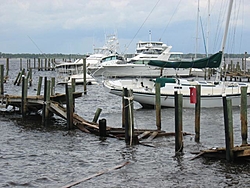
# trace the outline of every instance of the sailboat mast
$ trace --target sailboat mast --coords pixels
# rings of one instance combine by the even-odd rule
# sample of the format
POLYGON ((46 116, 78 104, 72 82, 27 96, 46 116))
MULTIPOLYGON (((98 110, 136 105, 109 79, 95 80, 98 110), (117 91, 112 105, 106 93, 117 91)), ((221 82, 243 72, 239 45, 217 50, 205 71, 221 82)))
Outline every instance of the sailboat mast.
POLYGON ((209 48, 209 42, 208 44, 209 40, 209 33, 210 19, 210 0, 208 0, 208 10, 207 25, 207 39, 206 44, 207 48, 206 46, 207 52, 207 58, 209 54, 208 46, 209 48))
POLYGON ((226 23, 225 30, 223 38, 222 45, 221 49, 224 54, 224 52, 225 47, 228 31, 230 18, 232 9, 233 1, 234 0, 230 0, 228 10, 226 23))
POLYGON ((200 13, 199 6, 199 0, 198 1, 198 3, 197 16, 196 31, 196 40, 195 55, 195 60, 197 57, 197 53, 198 49, 197 51, 198 47, 198 42, 199 28, 199 11, 200 13))
MULTIPOLYGON (((224 51, 227 37, 229 25, 230 18, 232 9, 233 1, 234 0, 230 0, 229 3, 228 11, 227 14, 227 18, 225 28, 223 39, 222 44, 221 50, 222 52, 222 56, 220 66, 220 68, 221 69, 223 58, 224 60, 224 51)), ((216 77, 216 81, 220 80, 219 79, 219 72, 217 71, 216 77)), ((220 71, 221 71, 221 70, 218 70, 220 71)))

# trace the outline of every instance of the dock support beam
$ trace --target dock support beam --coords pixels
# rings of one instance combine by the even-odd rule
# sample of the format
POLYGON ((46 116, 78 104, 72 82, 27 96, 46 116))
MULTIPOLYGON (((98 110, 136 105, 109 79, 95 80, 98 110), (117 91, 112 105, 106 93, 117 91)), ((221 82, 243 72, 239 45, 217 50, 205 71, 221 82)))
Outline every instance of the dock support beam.
POLYGON ((4 93, 4 65, 0 65, 0 94, 3 95, 4 93))
POLYGON ((87 86, 86 75, 86 58, 84 58, 83 61, 83 74, 84 88, 84 95, 88 94, 87 93, 87 88, 86 84, 87 86))
POLYGON ((47 80, 47 77, 45 77, 44 82, 44 101, 43 108, 42 121, 44 126, 47 126, 48 124, 49 113, 50 97, 50 80, 47 80))
POLYGON ((97 109, 95 115, 92 122, 97 123, 98 117, 99 119, 100 114, 102 111, 102 109, 98 108, 97 109))
POLYGON ((156 96, 155 100, 156 116, 156 122, 157 130, 161 130, 161 100, 160 87, 160 83, 156 83, 155 86, 155 98, 156 96))
POLYGON ((183 99, 183 95, 182 94, 178 94, 176 90, 175 92, 175 124, 175 152, 178 153, 183 151, 183 132, 182 128, 183 124, 182 117, 183 99))
POLYGON ((106 137, 106 119, 102 119, 100 120, 99 121, 99 135, 101 139, 102 139, 106 137))
POLYGON ((28 87, 27 78, 25 78, 24 74, 22 77, 22 97, 21 108, 22 118, 24 119, 26 117, 27 109, 27 93, 28 87))
POLYGON ((201 104, 200 100, 201 102, 200 98, 201 92, 201 87, 200 85, 196 85, 196 97, 195 112, 195 142, 200 142, 200 116, 201 104))
POLYGON ((233 130, 233 125, 232 108, 232 101, 231 99, 227 99, 226 96, 223 96, 223 103, 224 119, 225 133, 226 151, 226 159, 228 162, 232 162, 234 158, 232 148, 233 150, 234 145, 233 130))
POLYGON ((241 131, 242 141, 242 145, 246 145, 248 144, 247 141, 248 134, 247 119, 247 87, 241 87, 241 100, 240 113, 241 113, 240 117, 241 121, 241 131))
POLYGON ((66 103, 67 109, 67 126, 68 130, 74 129, 73 128, 73 98, 72 87, 67 84, 65 84, 66 94, 66 101, 67 105, 66 103))

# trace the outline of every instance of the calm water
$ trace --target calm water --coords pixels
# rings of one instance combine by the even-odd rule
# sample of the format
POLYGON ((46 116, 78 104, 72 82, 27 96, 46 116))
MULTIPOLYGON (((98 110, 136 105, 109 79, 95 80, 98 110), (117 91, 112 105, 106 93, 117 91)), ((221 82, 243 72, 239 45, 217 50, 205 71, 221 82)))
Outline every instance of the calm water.
MULTIPOLYGON (((201 136, 200 143, 196 143, 193 136, 184 136, 184 151, 182 156, 175 156, 174 137, 161 137, 153 140, 154 147, 148 147, 140 145, 131 147, 125 145, 124 141, 111 138, 101 141, 97 136, 84 133, 78 130, 66 131, 66 121, 56 116, 50 121, 50 127, 43 128, 40 116, 32 117, 24 121, 18 113, 6 116, 0 115, 1 126, 0 149, 0 187, 59 187, 114 167, 126 161, 131 162, 123 168, 109 172, 84 182, 74 187, 171 187, 249 187, 250 165, 246 162, 230 164, 223 160, 215 160, 200 158, 190 160, 193 156, 191 152, 214 147, 225 147, 224 137, 223 112, 219 107, 214 109, 203 109, 201 113, 201 136)), ((121 127, 121 98, 107 93, 106 93, 101 84, 88 86, 88 94, 76 100, 76 112, 86 119, 91 121, 97 108, 102 108, 101 118, 106 118, 109 126, 121 127)), ((135 104, 135 127, 155 129, 155 110, 141 109, 139 104, 135 104)), ((4 88, 8 94, 21 94, 21 86, 14 86, 13 83, 19 70, 19 60, 10 60, 10 77, 4 88)), ((162 109, 162 130, 169 132, 174 132, 174 109, 162 109)), ((185 132, 194 133, 194 110, 186 108, 183 112, 183 128, 185 132)), ((233 108, 235 146, 241 144, 240 121, 239 108, 233 108)), ((35 94, 37 78, 42 75, 50 77, 55 75, 54 72, 43 72, 33 71, 33 86, 29 88, 29 95, 35 94)), ((64 86, 57 86, 56 92, 64 92, 64 86)), ((76 91, 83 91, 82 86, 77 86, 76 91)), ((2 58, 0 62, 6 62, 2 58)))

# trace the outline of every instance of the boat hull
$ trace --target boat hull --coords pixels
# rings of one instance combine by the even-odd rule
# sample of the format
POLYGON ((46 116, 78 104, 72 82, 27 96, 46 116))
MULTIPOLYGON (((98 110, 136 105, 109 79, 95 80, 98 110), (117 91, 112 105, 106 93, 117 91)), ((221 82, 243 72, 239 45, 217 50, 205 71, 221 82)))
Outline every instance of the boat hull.
MULTIPOLYGON (((111 93, 120 96, 122 96, 122 88, 125 87, 133 90, 133 99, 138 102, 144 107, 150 107, 155 105, 155 92, 153 88, 152 90, 152 86, 146 87, 139 87, 137 83, 133 85, 131 81, 131 83, 126 83, 124 82, 119 85, 115 85, 111 83, 105 81, 104 83, 104 87, 111 93)), ((210 90, 205 95, 201 95, 201 108, 210 108, 223 107, 223 105, 222 94, 216 93, 216 91, 214 88, 214 94, 209 94, 210 90)), ((173 92, 168 92, 168 94, 164 93, 164 92, 161 88, 161 106, 164 107, 174 108, 175 107, 175 91, 170 89, 173 92)), ((232 106, 237 106, 239 107, 241 103, 241 98, 240 89, 239 87, 237 92, 235 87, 234 91, 230 94, 227 89, 227 98, 233 99, 232 100, 232 106)), ((194 108, 195 104, 190 102, 190 99, 189 86, 184 93, 184 91, 176 91, 177 93, 181 93, 182 92, 183 104, 183 108, 194 108)), ((248 100, 247 101, 247 105, 250 105, 250 91, 248 90, 247 96, 248 100)), ((208 89, 204 87, 201 93, 205 93, 205 90, 209 90, 208 89)), ((172 88, 176 87, 175 83, 172 88)), ((211 91, 212 87, 210 87, 211 91)))

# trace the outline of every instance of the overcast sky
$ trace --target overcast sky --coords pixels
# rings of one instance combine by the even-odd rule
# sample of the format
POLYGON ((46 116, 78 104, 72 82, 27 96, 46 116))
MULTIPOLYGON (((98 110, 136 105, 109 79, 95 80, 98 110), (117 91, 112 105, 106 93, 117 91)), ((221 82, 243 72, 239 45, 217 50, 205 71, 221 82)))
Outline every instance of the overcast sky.
MULTIPOLYGON (((135 53, 136 43, 140 40, 149 40, 149 31, 151 31, 151 39, 156 41, 160 40, 168 45, 173 46, 172 51, 180 51, 186 53, 205 53, 204 42, 201 32, 203 27, 205 39, 208 40, 208 49, 209 53, 213 53, 221 49, 222 34, 225 24, 225 15, 229 0, 210 0, 210 17, 208 17, 208 0, 200 0, 199 34, 196 38, 197 24, 198 0, 89 0, 0 0, 1 9, 0 14, 0 52, 7 53, 53 53, 76 54, 84 54, 93 52, 93 47, 100 47, 104 45, 105 41, 105 35, 116 34, 118 38, 120 46, 120 53, 135 53)), ((243 53, 250 50, 250 26, 249 22, 250 16, 250 0, 235 0, 231 22, 234 27, 230 27, 226 51, 229 53, 243 53)))

